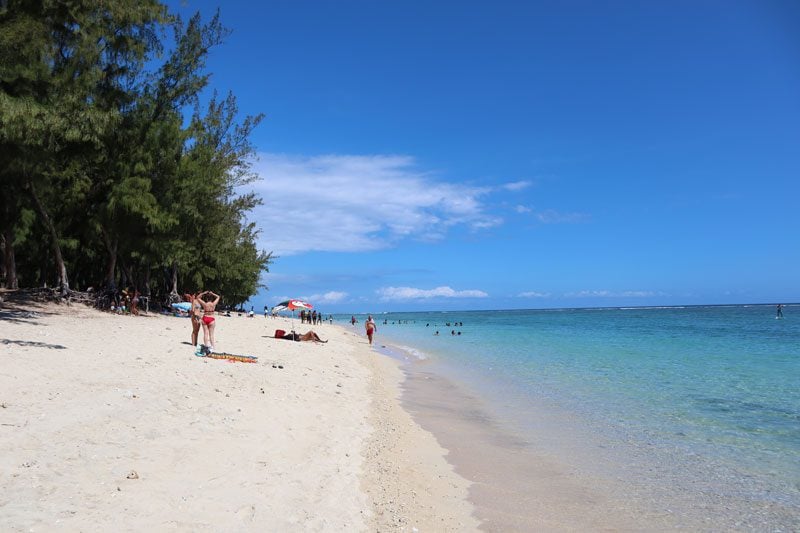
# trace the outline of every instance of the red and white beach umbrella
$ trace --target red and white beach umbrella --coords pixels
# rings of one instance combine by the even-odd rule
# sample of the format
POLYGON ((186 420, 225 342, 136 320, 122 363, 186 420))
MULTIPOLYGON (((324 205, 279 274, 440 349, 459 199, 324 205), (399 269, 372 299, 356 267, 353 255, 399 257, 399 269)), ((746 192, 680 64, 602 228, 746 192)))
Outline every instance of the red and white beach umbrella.
POLYGON ((307 302, 297 299, 291 299, 277 304, 274 308, 275 310, 280 311, 286 309, 293 311, 297 309, 312 309, 313 305, 307 302))
POLYGON ((278 312, 285 310, 289 310, 292 311, 292 332, 294 332, 293 320, 294 314, 294 310, 299 309, 303 310, 312 309, 313 305, 307 302, 297 299, 292 299, 285 301, 278 304, 273 308, 273 311, 278 312))

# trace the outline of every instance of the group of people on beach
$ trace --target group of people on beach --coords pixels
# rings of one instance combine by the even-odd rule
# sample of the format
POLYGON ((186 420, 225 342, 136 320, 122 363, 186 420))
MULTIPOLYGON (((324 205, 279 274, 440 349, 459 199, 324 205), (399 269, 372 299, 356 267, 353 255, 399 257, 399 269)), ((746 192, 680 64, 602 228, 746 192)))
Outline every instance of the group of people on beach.
MULTIPOLYGON (((183 295, 184 301, 191 304, 189 315, 191 319, 192 326, 191 343, 197 347, 200 328, 203 328, 203 343, 200 348, 204 347, 213 352, 215 348, 215 330, 216 324, 214 314, 221 297, 212 291, 208 290, 192 294, 188 293, 183 295)), ((328 342, 321 339, 315 332, 311 331, 305 334, 298 334, 293 331, 287 334, 276 335, 276 337, 290 340, 301 341, 328 342)), ((372 345, 377 326, 372 316, 370 314, 365 322, 365 329, 370 345, 372 345)), ((322 313, 306 313, 306 317, 300 316, 310 324, 322 323, 322 313)), ((351 324, 355 325, 356 319, 352 316, 351 324)))
POLYGON ((199 331, 202 326, 203 329, 203 345, 213 352, 215 344, 214 330, 215 332, 215 319, 214 315, 216 307, 220 300, 220 296, 209 290, 192 294, 183 294, 184 301, 191 303, 191 307, 189 313, 192 324, 192 345, 197 346, 199 331))
POLYGON ((307 323, 311 325, 321 324, 323 320, 323 316, 321 312, 317 312, 316 310, 309 311, 305 310, 301 310, 300 315, 301 323, 307 323))
POLYGON ((140 300, 141 293, 136 289, 123 289, 121 292, 121 300, 124 307, 131 314, 135 316, 139 316, 139 310, 138 308, 140 300))
MULTIPOLYGON (((139 316, 139 305, 142 300, 147 301, 147 298, 142 296, 141 292, 137 289, 131 288, 125 288, 120 291, 115 284, 103 290, 105 298, 106 305, 101 304, 101 308, 109 310, 114 313, 121 314, 130 314, 135 316, 139 316)), ((88 291, 93 292, 92 287, 88 291)))

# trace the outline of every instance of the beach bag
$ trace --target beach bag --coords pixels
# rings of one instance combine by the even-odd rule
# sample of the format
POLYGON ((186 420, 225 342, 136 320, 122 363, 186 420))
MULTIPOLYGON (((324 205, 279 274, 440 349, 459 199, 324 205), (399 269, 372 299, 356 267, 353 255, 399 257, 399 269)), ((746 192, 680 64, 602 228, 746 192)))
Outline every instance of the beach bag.
POLYGON ((286 333, 284 330, 280 329, 276 329, 274 335, 275 338, 282 338, 285 334, 286 333))

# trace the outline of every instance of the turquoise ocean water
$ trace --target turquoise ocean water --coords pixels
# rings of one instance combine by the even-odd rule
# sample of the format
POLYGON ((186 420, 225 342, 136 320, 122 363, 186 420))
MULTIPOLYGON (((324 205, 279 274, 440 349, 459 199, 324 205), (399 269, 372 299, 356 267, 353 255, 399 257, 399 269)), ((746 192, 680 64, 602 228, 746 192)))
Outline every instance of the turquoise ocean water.
MULTIPOLYGON (((784 307, 785 319, 776 319, 774 305, 713 306, 404 313, 377 314, 378 342, 400 348, 411 358, 425 361, 426 367, 468 385, 493 405, 493 415, 535 440, 532 406, 549 406, 571 416, 586 431, 608 441, 626 444, 607 457, 608 475, 620 475, 612 470, 629 460, 631 450, 644 450, 637 468, 624 473, 638 483, 657 485, 663 490, 697 490, 701 497, 733 496, 756 509, 776 503, 789 512, 789 525, 800 525, 800 304, 784 307)), ((361 332, 365 315, 357 315, 361 332)), ((763 525, 770 527, 770 517, 765 515, 763 525)))

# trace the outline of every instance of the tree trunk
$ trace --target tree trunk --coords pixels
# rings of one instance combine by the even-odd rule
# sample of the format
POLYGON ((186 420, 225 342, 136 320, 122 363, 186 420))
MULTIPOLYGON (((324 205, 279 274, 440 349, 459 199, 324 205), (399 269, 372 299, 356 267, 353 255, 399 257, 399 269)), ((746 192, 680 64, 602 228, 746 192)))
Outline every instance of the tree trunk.
POLYGON ((4 231, 4 265, 6 284, 6 288, 11 289, 18 289, 18 282, 16 269, 15 254, 13 243, 13 234, 9 227, 4 231))
POLYGON ((35 190, 33 183, 28 181, 28 189, 37 211, 42 219, 50 235, 57 269, 59 283, 59 287, 62 297, 68 295, 70 290, 66 266, 63 259, 58 241, 58 235, 56 229, 35 190))
POLYGON ((116 236, 112 242, 104 228, 101 228, 101 236, 108 252, 108 255, 106 265, 106 272, 103 284, 105 287, 112 288, 116 288, 115 279, 115 274, 117 257, 118 241, 116 236))
POLYGON ((8 289, 18 289, 18 283, 15 258, 15 252, 13 244, 14 238, 13 225, 9 202, 8 198, 4 206, 4 218, 7 224, 3 229, 0 239, 2 241, 3 255, 2 272, 1 277, 5 279, 5 287, 8 289))
POLYGON ((150 263, 148 263, 145 270, 144 274, 143 287, 143 291, 142 291, 145 296, 149 298, 151 293, 150 283, 151 273, 151 267, 150 263))
POLYGON ((172 274, 171 283, 172 285, 170 295, 176 298, 178 297, 178 291, 177 287, 178 283, 178 267, 177 262, 173 262, 171 276, 172 274))
POLYGON ((145 303, 145 311, 149 314, 149 307, 151 292, 150 284, 151 272, 151 266, 149 262, 145 270, 143 286, 143 294, 146 298, 145 303))
POLYGON ((4 280, 2 286, 5 287, 6 271, 7 270, 5 256, 6 258, 5 247, 6 238, 4 233, 0 233, 0 247, 3 250, 0 250, 0 254, 2 254, 2 263, 0 263, 0 279, 4 280))
POLYGON ((123 288, 131 288, 136 289, 136 283, 132 273, 132 268, 125 261, 121 261, 121 269, 125 279, 122 285, 123 288))

